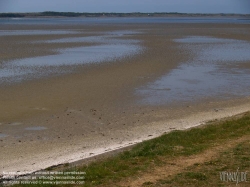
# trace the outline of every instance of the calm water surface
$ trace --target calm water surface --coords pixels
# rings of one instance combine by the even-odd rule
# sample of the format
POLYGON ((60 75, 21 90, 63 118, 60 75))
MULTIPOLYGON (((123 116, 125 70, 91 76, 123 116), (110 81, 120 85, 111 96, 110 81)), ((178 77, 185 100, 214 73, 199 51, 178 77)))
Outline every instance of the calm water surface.
POLYGON ((181 44, 184 48, 191 50, 195 57, 191 60, 183 63, 178 68, 163 76, 154 82, 148 84, 137 89, 136 94, 141 96, 142 100, 138 101, 142 104, 147 104, 158 105, 176 102, 187 102, 201 99, 214 97, 218 98, 228 98, 246 96, 250 96, 250 69, 244 68, 236 64, 249 63, 250 57, 249 48, 250 50, 250 43, 245 41, 226 39, 207 37, 200 37, 194 36, 192 37, 183 38, 175 40, 175 41, 181 44))
MULTIPOLYGON (((94 45, 90 46, 76 47, 57 50, 55 55, 41 56, 29 58, 25 58, 16 60, 9 61, 2 64, 0 70, 0 84, 9 84, 13 82, 18 82, 23 81, 28 79, 39 78, 51 75, 70 73, 76 66, 80 66, 86 64, 95 63, 99 63, 117 60, 127 57, 135 55, 142 52, 142 47, 139 40, 124 39, 123 37, 130 35, 138 34, 139 32, 132 31, 126 30, 121 30, 117 31, 101 32, 97 36, 77 37, 69 37, 60 39, 37 41, 31 41, 34 43, 78 43, 83 45, 87 43, 91 43, 94 45)), ((34 33, 35 35, 40 34, 44 35, 47 31, 40 31, 16 31, 8 33, 2 31, 2 37, 4 37, 4 34, 11 35, 11 34, 16 35, 22 35, 34 33)), ((69 31, 55 31, 54 35, 55 34, 65 33, 69 31)))
POLYGON ((134 23, 231 23, 250 24, 250 20, 248 19, 226 18, 209 18, 199 17, 193 18, 187 17, 177 18, 173 17, 169 18, 165 17, 144 17, 140 18, 138 17, 124 18, 120 18, 114 17, 116 18, 1 18, 0 20, 0 24, 22 24, 37 25, 46 24, 44 25, 51 24, 53 25, 57 24, 61 25, 62 23, 63 25, 70 24, 78 24, 76 25, 83 24, 124 24, 129 23, 127 24, 134 23))

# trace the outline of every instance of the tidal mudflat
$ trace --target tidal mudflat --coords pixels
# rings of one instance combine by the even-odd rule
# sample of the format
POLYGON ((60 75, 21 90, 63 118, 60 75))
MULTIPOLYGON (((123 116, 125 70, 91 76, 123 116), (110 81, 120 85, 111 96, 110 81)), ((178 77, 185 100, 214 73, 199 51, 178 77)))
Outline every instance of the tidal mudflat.
MULTIPOLYGON (((2 62, 2 66, 0 70, 0 84, 10 84, 13 82, 19 82, 24 81, 28 79, 35 79, 57 74, 69 73, 74 70, 78 66, 91 63, 98 63, 117 60, 120 58, 124 58, 126 57, 135 55, 142 52, 142 46, 139 45, 139 41, 137 40, 122 39, 121 37, 125 35, 130 35, 135 32, 129 31, 112 31, 114 32, 98 33, 103 35, 94 36, 76 37, 68 37, 59 39, 45 40, 41 41, 37 41, 31 42, 36 44, 45 43, 49 44, 56 43, 60 43, 64 44, 71 43, 76 43, 82 45, 81 47, 74 47, 63 49, 55 49, 53 54, 43 56, 39 56, 24 58, 22 59, 10 60, 6 62, 2 62), (87 46, 83 46, 87 43, 87 46)), ((59 35, 76 33, 78 32, 62 31, 14 31, 10 32, 0 32, 0 36, 10 35, 11 36, 15 35, 19 36, 26 35, 46 35, 50 33, 51 35, 55 34, 59 35)))
POLYGON ((250 55, 249 51, 250 47, 250 42, 242 40, 226 39, 202 36, 204 37, 194 36, 177 39, 173 40, 181 44, 180 50, 189 50, 193 57, 168 73, 158 79, 154 82, 147 85, 136 91, 136 92, 144 97, 139 103, 150 104, 163 104, 177 102, 188 102, 211 98, 229 99, 237 97, 250 96, 250 69, 241 64, 249 64, 250 59, 250 55))
POLYGON ((142 22, 138 23, 72 24, 33 24, 34 20, 31 24, 1 24, 0 29, 2 33, 11 30, 10 34, 1 34, 0 62, 1 88, 0 97, 0 171, 13 172, 19 171, 27 173, 54 165, 76 161, 126 147, 141 141, 155 137, 175 129, 184 129, 199 125, 208 120, 217 119, 246 111, 250 109, 249 86, 249 56, 250 28, 249 24, 205 23, 169 23, 159 22, 152 24, 142 22), (53 31, 50 35, 47 31, 53 31))

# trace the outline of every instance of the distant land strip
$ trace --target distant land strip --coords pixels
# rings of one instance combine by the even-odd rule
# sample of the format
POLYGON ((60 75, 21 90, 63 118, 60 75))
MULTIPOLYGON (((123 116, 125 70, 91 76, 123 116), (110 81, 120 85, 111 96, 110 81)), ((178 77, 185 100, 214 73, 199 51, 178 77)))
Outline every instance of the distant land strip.
POLYGON ((218 13, 214 14, 192 13, 188 13, 168 12, 164 12, 144 13, 139 12, 127 13, 108 13, 102 12, 104 13, 88 13, 68 12, 64 12, 44 11, 46 12, 30 13, 0 13, 0 18, 20 18, 25 17, 29 18, 36 17, 237 17, 246 19, 250 19, 250 14, 228 14, 222 13, 218 14, 218 13))

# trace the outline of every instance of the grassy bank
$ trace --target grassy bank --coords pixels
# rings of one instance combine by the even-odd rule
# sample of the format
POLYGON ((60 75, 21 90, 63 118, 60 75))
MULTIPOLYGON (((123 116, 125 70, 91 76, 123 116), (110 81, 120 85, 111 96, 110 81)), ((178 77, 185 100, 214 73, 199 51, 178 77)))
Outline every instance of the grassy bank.
MULTIPOLYGON (((125 186, 122 184, 131 185, 125 181, 131 181, 135 180, 146 173, 152 172, 152 175, 156 175, 154 168, 159 168, 164 167, 170 162, 177 162, 186 158, 203 153, 216 146, 230 144, 243 136, 248 138, 250 135, 250 113, 246 113, 226 120, 209 122, 204 126, 183 131, 174 131, 157 138, 138 144, 129 151, 124 152, 114 157, 93 163, 87 166, 80 166, 71 170, 72 171, 78 171, 86 172, 84 186, 125 186)), ((183 171, 165 178, 157 177, 157 180, 149 180, 144 182, 142 186, 187 186, 187 184, 191 186, 222 186, 228 184, 220 181, 219 171, 230 170, 235 170, 239 167, 244 170, 249 169, 250 164, 249 141, 245 141, 245 142, 238 144, 233 148, 231 148, 221 153, 213 160, 200 163, 196 163, 187 167, 183 166, 183 171), (228 158, 226 156, 231 154, 228 158), (237 155, 233 157, 232 155, 237 155)), ((73 186, 71 185, 50 185, 48 186, 73 186)), ((28 185, 31 186, 46 186, 44 185, 35 184, 37 185, 28 185)), ((18 186, 28 186, 26 185, 15 185, 18 186)))
POLYGON ((158 187, 159 186, 176 186, 180 187, 191 186, 208 186, 206 187, 215 186, 249 186, 249 176, 246 177, 247 181, 245 181, 245 178, 241 178, 241 172, 249 172, 250 166, 250 140, 238 144, 232 148, 222 152, 221 154, 214 159, 201 163, 196 163, 190 166, 183 169, 183 171, 171 177, 159 179, 154 183, 148 182, 144 183, 143 187, 144 186, 158 187), (238 181, 234 179, 231 181, 227 179, 226 175, 223 182, 223 174, 221 177, 221 172, 226 172, 229 174, 233 172, 238 172, 238 181), (220 179, 222 176, 222 180, 220 179))

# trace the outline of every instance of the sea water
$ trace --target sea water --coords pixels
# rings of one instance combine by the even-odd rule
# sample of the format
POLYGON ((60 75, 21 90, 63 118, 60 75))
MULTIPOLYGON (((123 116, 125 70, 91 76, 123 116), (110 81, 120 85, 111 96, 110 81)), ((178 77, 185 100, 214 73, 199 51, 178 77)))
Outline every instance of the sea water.
MULTIPOLYGON (((133 56, 142 52, 143 48, 140 44, 140 40, 125 39, 124 36, 138 34, 138 32, 126 30, 119 30, 117 31, 101 32, 97 35, 81 37, 77 37, 68 35, 66 38, 58 39, 47 40, 37 41, 32 41, 32 43, 79 43, 83 47, 76 47, 61 49, 53 50, 57 54, 50 55, 24 58, 1 63, 0 74, 0 84, 9 84, 13 82, 19 82, 31 79, 54 75, 69 73, 76 67, 88 64, 94 64, 113 61, 128 57, 133 56), (88 43, 88 46, 84 45, 88 43)), ((38 31, 28 31, 30 32, 22 31, 17 31, 15 32, 10 32, 9 35, 19 35, 30 34, 32 33, 36 35, 41 33, 41 35, 46 34, 46 32, 38 31)), ((54 35, 55 34, 64 34, 64 31, 55 31, 54 35)), ((4 35, 4 32, 1 33, 4 35)))
POLYGON ((241 67, 242 64, 249 63, 250 57, 249 48, 250 50, 250 43, 246 41, 208 37, 192 36, 174 40, 181 45, 182 49, 188 49, 194 55, 193 59, 183 63, 178 67, 170 72, 154 81, 136 89, 136 95, 142 96, 138 103, 147 104, 158 105, 176 102, 187 102, 201 99, 214 97, 225 98, 248 96, 250 95, 250 69, 241 67))

